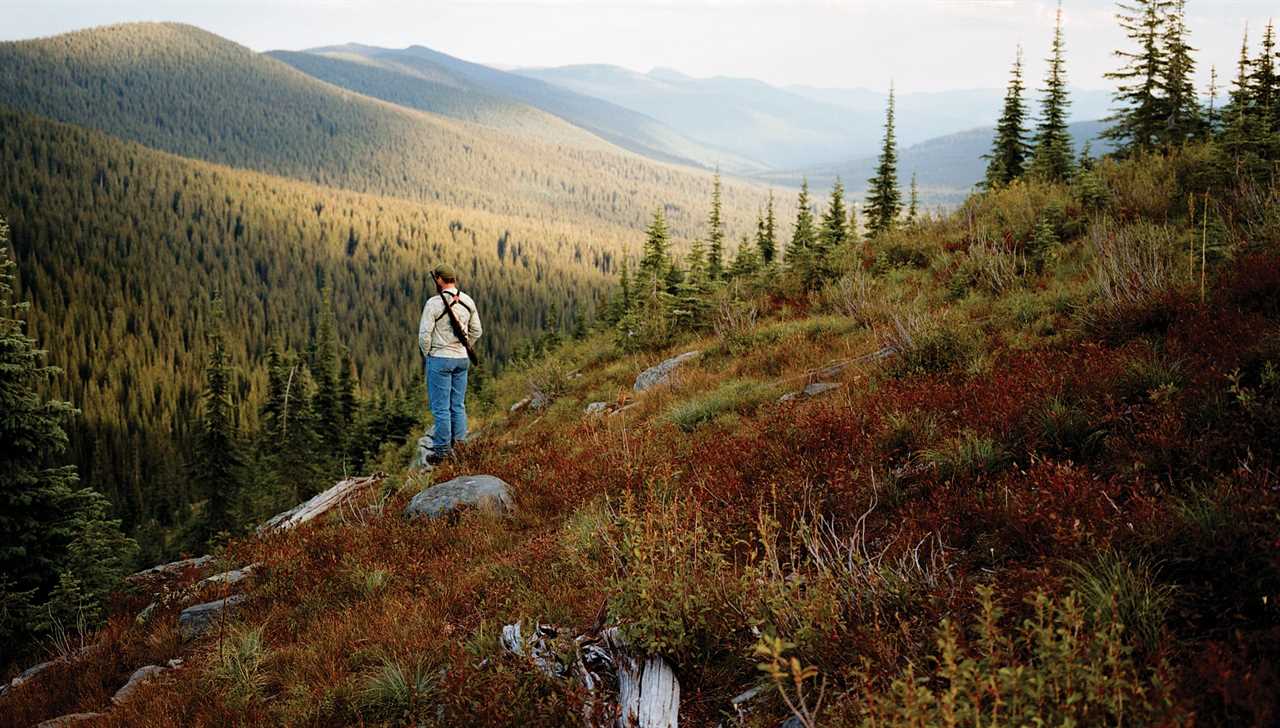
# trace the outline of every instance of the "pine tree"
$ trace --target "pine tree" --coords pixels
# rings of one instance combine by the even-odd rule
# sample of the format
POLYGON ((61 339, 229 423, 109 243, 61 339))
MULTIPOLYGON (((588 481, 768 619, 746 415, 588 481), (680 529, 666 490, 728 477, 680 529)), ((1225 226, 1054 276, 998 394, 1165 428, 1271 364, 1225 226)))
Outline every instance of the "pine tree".
POLYGON ((573 310, 573 321, 571 335, 572 339, 576 341, 580 341, 586 338, 588 333, 587 315, 586 310, 581 302, 575 302, 573 310))
POLYGON ((1163 108, 1165 119, 1159 135, 1164 148, 1179 147, 1189 141, 1202 137, 1206 130, 1206 122, 1196 93, 1194 81, 1195 65, 1193 54, 1195 49, 1190 47, 1185 15, 1185 0, 1172 0, 1169 13, 1164 20, 1163 43, 1167 60, 1161 79, 1161 86, 1164 92, 1163 108))
POLYGON ((917 178, 917 174, 913 172, 910 185, 909 205, 908 209, 907 218, 907 223, 914 223, 917 221, 919 202, 919 192, 917 178))
POLYGON ((338 344, 336 332, 336 323, 330 290, 326 285, 322 297, 322 304, 314 344, 314 353, 309 365, 316 387, 313 404, 318 422, 318 433, 322 440, 324 451, 316 454, 324 461, 334 461, 344 448, 345 423, 342 418, 338 377, 338 344))
POLYGON ((983 158, 989 161, 983 186, 988 189, 1004 186, 1023 175, 1031 149, 1027 139, 1025 102, 1023 97, 1025 89, 1023 79, 1023 51, 1019 45, 1004 101, 1004 105, 998 122, 991 152, 983 158))
POLYGON ((224 339, 224 317, 222 299, 215 296, 209 335, 209 354, 201 420, 192 480, 206 503, 203 521, 196 530, 196 542, 203 545, 220 532, 233 530, 232 511, 240 494, 240 479, 241 459, 233 414, 232 389, 232 371, 224 339))
POLYGON ((1260 52, 1257 58, 1251 61, 1248 79, 1255 148, 1260 157, 1269 161, 1280 159, 1280 82, 1277 78, 1276 65, 1276 43, 1273 23, 1269 21, 1264 31, 1260 52))
MULTIPOLYGON (((40 393, 59 370, 44 363, 44 352, 36 348, 36 341, 25 334, 21 315, 28 305, 14 302, 15 265, 9 256, 7 225, 0 217, 0 413, 0 528, 0 601, 15 614, 25 615, 26 608, 55 584, 63 549, 70 536, 63 522, 64 509, 72 496, 77 477, 74 467, 50 465, 67 447, 67 436, 61 424, 76 412, 68 402, 45 399, 40 393)), ((24 615, 12 620, 10 630, 23 629, 24 615)))
POLYGON ((729 272, 731 277, 737 279, 749 278, 759 272, 761 265, 761 260, 758 249, 747 236, 743 236, 736 252, 729 272))
POLYGON ((1116 50, 1115 55, 1124 60, 1123 69, 1107 73, 1105 77, 1120 82, 1114 98, 1120 107, 1110 119, 1114 124, 1104 132, 1104 137, 1116 141, 1119 151, 1124 153, 1149 152, 1159 146, 1168 112, 1161 96, 1162 80, 1165 76, 1168 61, 1162 38, 1165 16, 1171 5, 1170 0, 1134 0, 1128 3, 1120 2, 1117 17, 1126 34, 1138 47, 1137 51, 1116 50))
POLYGON ((685 258, 686 273, 678 291, 672 315, 677 329, 683 331, 693 331, 705 329, 709 326, 710 287, 708 277, 706 244, 700 239, 696 239, 691 243, 689 251, 685 258))
POLYGON ((760 229, 760 234, 757 241, 759 252, 763 265, 769 265, 774 261, 777 249, 776 230, 776 223, 773 192, 771 188, 769 193, 763 225, 760 229))
POLYGON ((895 91, 891 84, 887 109, 884 138, 875 176, 868 180, 868 196, 863 209, 868 219, 868 235, 874 237, 893 228, 901 211, 901 192, 898 187, 897 174, 897 150, 895 132, 895 91))
POLYGON ((1206 111, 1206 131, 1211 136, 1215 136, 1219 133, 1220 121, 1216 107, 1219 88, 1218 74, 1215 66, 1211 66, 1210 73, 1210 78, 1208 90, 1209 102, 1206 111))
POLYGON ((669 272, 669 235, 662 209, 658 208, 646 232, 646 239, 631 296, 631 305, 618 325, 619 344, 626 351, 656 347, 665 344, 670 334, 673 297, 667 290, 667 276, 669 272))
POLYGON ((1246 26, 1237 67, 1237 74, 1231 89, 1229 103, 1223 111, 1223 129, 1221 135, 1221 142, 1228 155, 1239 162, 1246 162, 1254 155, 1258 147, 1256 113, 1253 107, 1253 96, 1250 75, 1251 62, 1248 46, 1248 30, 1246 26))
POLYGON ((802 187, 797 200, 797 216, 790 243, 786 249, 785 255, 786 261, 792 269, 802 268, 811 252, 816 240, 816 233, 809 195, 807 179, 802 181, 802 187))
POLYGON ((1034 142, 1032 170, 1040 178, 1052 181, 1062 181, 1068 179, 1073 172, 1073 148, 1067 125, 1067 110, 1070 104, 1065 73, 1064 49, 1061 6, 1059 4, 1045 87, 1042 91, 1041 113, 1034 142))
POLYGON ((834 255, 840 250, 848 238, 844 190, 841 180, 837 177, 830 194, 827 210, 823 214, 817 240, 804 271, 803 280, 806 289, 815 290, 831 275, 834 255))
POLYGON ((721 181, 718 168, 714 177, 711 209, 708 221, 709 232, 708 273, 710 280, 716 281, 724 277, 724 230, 722 218, 721 181))

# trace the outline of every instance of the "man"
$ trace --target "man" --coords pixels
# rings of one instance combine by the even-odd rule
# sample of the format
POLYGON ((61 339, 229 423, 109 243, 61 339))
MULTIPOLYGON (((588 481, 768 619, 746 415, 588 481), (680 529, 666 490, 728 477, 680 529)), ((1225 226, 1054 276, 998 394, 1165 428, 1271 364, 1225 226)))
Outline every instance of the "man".
POLYGON ((418 338, 420 349, 426 358, 425 368, 429 402, 434 421, 432 453, 426 462, 435 466, 451 453, 454 444, 465 440, 467 432, 465 398, 469 360, 466 348, 455 333, 449 315, 451 310, 466 336, 468 345, 473 344, 483 333, 474 301, 466 294, 458 291, 456 275, 451 266, 443 265, 436 268, 432 273, 439 294, 430 298, 425 305, 420 322, 418 338))

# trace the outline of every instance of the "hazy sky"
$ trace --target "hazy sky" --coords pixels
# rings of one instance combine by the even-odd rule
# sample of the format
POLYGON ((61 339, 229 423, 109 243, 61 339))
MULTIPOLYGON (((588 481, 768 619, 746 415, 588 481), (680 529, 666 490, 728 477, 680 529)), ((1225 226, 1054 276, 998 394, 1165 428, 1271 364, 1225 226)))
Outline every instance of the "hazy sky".
MULTIPOLYGON (((466 59, 502 66, 545 66, 578 63, 610 63, 641 71, 664 65, 695 76, 727 75, 758 78, 776 84, 885 88, 892 77, 902 91, 917 91, 1004 86, 1016 44, 1024 44, 1033 88, 1039 82, 1051 35, 1055 4, 1046 0, 553 0, 49 0, 0 0, 0 40, 43 36, 94 25, 137 20, 171 20, 191 23, 258 50, 295 49, 347 42, 394 47, 421 44, 466 59)), ((1203 77, 1212 63, 1229 78, 1246 21, 1257 35, 1277 6, 1274 0, 1188 0, 1188 13, 1203 77)), ((1064 0, 1069 82, 1085 88, 1109 88, 1102 74, 1116 65, 1110 53, 1124 41, 1114 21, 1114 1, 1064 0)))

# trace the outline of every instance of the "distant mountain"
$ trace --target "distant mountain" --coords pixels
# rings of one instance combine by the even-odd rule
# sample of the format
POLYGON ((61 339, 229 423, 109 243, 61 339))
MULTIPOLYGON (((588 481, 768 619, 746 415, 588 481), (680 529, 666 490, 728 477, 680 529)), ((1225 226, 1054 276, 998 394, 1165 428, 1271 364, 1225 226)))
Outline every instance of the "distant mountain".
MULTIPOLYGON (((0 105, 95 129, 163 151, 345 189, 536 219, 573 219, 588 224, 643 228, 655 208, 665 205, 678 236, 694 234, 704 218, 710 191, 710 174, 650 161, 593 139, 583 146, 583 133, 566 127, 564 143, 395 105, 318 80, 278 60, 191 26, 172 24, 131 24, 87 30, 46 39, 0 44, 0 105)), ((724 204, 746 218, 759 204, 760 191, 728 182, 724 204)), ((483 67, 460 63, 438 69, 434 82, 464 89, 462 73, 484 76, 483 67)), ((481 98, 481 108, 507 114, 513 102, 481 98)), ((402 55, 403 63, 432 72, 414 59, 432 55, 424 49, 402 55)), ((555 125, 540 113, 534 123, 545 130, 555 125)), ((512 75, 521 85, 535 83, 512 75)))
MULTIPOLYGON (((583 94, 529 77, 470 62, 421 46, 397 50, 350 44, 306 50, 308 55, 359 63, 416 79, 402 84, 416 86, 422 90, 415 94, 429 106, 441 107, 454 105, 429 98, 451 87, 453 95, 473 96, 482 103, 502 99, 546 112, 623 148, 657 160, 708 167, 719 166, 727 171, 747 173, 761 169, 761 163, 719 148, 715 143, 697 143, 649 115, 619 105, 592 94, 583 94), (424 80, 435 87, 429 91, 419 84, 424 80)), ((323 68, 314 62, 306 64, 297 54, 275 55, 306 72, 344 87, 398 103, 405 103, 406 92, 366 78, 355 78, 349 72, 340 78, 333 67, 323 68)), ((416 100, 408 104, 423 109, 416 100)))
MULTIPOLYGON (((982 157, 990 151, 994 136, 994 127, 984 127, 939 137, 900 149, 898 175, 905 194, 913 173, 916 174, 922 200, 925 204, 951 206, 963 201, 985 174, 986 162, 982 157)), ((857 159, 795 171, 765 175, 764 179, 777 184, 797 187, 805 177, 815 189, 828 189, 838 175, 851 193, 857 195, 866 190, 866 182, 874 175, 878 160, 878 155, 869 155, 857 159)), ((1078 154, 1087 142, 1091 143, 1092 154, 1101 155, 1110 149, 1110 144, 1098 138, 1107 125, 1102 120, 1071 123, 1069 129, 1078 154)))
MULTIPOLYGON (((726 146, 738 154, 760 160, 775 169, 800 168, 875 153, 881 134, 888 94, 864 89, 829 89, 799 86, 780 88, 756 80, 722 77, 698 79, 670 69, 658 68, 645 74, 610 65, 578 65, 553 68, 525 69, 518 72, 587 95, 595 96, 654 117, 691 139, 726 146)), ((1002 89, 981 89, 897 95, 899 139, 906 146, 948 134, 995 123, 1004 96, 1002 89)), ((1099 119, 1109 113, 1109 92, 1075 90, 1073 94, 1073 120, 1099 119)))

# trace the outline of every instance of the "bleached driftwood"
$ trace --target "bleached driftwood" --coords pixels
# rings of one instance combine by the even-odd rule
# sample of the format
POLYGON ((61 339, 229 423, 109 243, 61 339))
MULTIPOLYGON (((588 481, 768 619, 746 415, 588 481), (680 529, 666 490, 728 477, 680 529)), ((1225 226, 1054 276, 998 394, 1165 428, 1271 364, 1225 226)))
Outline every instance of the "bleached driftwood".
POLYGON ((616 667, 619 696, 618 728, 677 728, 678 716, 680 690, 678 681, 669 664, 657 655, 639 656, 633 654, 617 627, 605 630, 603 637, 606 644, 610 646, 616 667))
POLYGON ((529 636, 524 635, 520 622, 503 627, 501 643, 509 652, 527 658, 535 668, 549 676, 576 679, 593 696, 585 707, 584 716, 588 725, 597 705, 614 706, 604 714, 615 715, 618 728, 678 728, 679 683, 669 664, 659 656, 639 656, 634 654, 617 628, 611 628, 594 635, 582 635, 570 640, 563 639, 555 627, 539 624, 529 636), (568 664, 560 657, 571 650, 573 655, 568 664), (556 650, 556 640, 561 640, 560 650, 556 650), (616 697, 611 691, 616 686, 616 697))
POLYGON ((359 492, 382 481, 386 474, 378 473, 365 477, 347 479, 320 493, 309 500, 289 510, 276 515, 258 527, 258 534, 287 530, 307 522, 331 510, 359 492))

